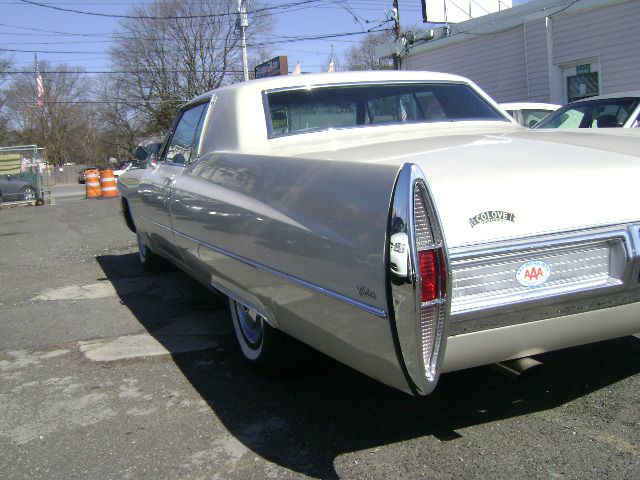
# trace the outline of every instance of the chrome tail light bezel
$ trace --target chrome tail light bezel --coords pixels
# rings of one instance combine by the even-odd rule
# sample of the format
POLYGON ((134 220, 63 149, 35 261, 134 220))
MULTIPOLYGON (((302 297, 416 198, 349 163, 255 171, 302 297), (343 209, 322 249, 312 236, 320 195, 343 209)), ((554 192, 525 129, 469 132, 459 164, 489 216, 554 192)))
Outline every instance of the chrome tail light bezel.
POLYGON ((450 281, 451 275, 449 257, 441 223, 427 179, 419 167, 414 164, 405 164, 399 172, 392 202, 388 236, 389 250, 389 273, 391 292, 390 310, 393 314, 401 358, 414 390, 419 395, 428 395, 436 386, 446 345, 448 319, 450 315, 450 281), (422 301, 422 282, 419 259, 419 251, 433 250, 437 266, 437 294, 427 302, 422 301), (401 239, 407 245, 398 246, 393 239, 401 239), (406 260, 396 253, 403 250, 407 252, 406 260), (404 260, 407 264, 406 269, 398 267, 404 260))

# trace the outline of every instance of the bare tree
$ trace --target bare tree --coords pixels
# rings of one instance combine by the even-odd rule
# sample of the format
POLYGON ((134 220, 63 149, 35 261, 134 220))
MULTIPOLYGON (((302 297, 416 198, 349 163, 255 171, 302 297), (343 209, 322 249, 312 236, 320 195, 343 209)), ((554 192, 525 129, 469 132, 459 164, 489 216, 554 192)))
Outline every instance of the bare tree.
POLYGON ((382 70, 393 69, 393 65, 390 59, 379 59, 374 52, 377 46, 393 40, 390 32, 381 32, 377 33, 368 33, 359 44, 349 48, 345 54, 345 65, 346 69, 351 71, 362 70, 382 70))
MULTIPOLYGON (((148 130, 158 132, 168 128, 177 106, 188 99, 217 87, 237 81, 242 78, 242 66, 236 22, 237 0, 156 0, 135 6, 130 13, 131 17, 121 23, 121 35, 111 52, 114 69, 124 72, 115 80, 121 83, 126 94, 114 99, 145 115, 148 125, 148 130)), ((270 16, 265 13, 253 17, 250 31, 263 33, 270 29, 270 16)), ((254 6, 256 2, 248 2, 249 11, 254 6)))
MULTIPOLYGON (((12 66, 12 62, 10 58, 0 57, 0 93, 8 77, 7 73, 12 66)), ((0 107, 2 107, 2 103, 0 103, 0 107)), ((3 97, 0 97, 0 101, 1 99, 3 97)))
POLYGON ((96 152, 95 146, 96 136, 94 127, 95 117, 91 109, 91 100, 90 83, 80 70, 63 65, 57 65, 52 69, 47 62, 40 62, 40 71, 44 79, 45 92, 44 99, 44 107, 41 111, 35 104, 35 81, 33 73, 16 74, 6 89, 6 102, 5 107, 9 121, 7 126, 11 131, 15 143, 41 145, 47 148, 48 158, 51 163, 60 164, 69 161, 96 160, 96 152), (48 70, 56 73, 47 74, 48 70))
POLYGON ((126 86, 121 77, 106 79, 99 83, 97 95, 96 116, 98 123, 96 127, 99 145, 98 150, 102 152, 104 158, 114 157, 120 159, 125 159, 131 156, 135 148, 135 141, 141 134, 144 127, 141 112, 132 109, 126 104, 113 101, 113 98, 124 98, 126 94, 126 86))
POLYGON ((0 146, 4 144, 8 141, 8 124, 7 113, 5 107, 6 98, 5 87, 8 75, 6 72, 11 68, 12 63, 9 58, 0 58, 0 146))

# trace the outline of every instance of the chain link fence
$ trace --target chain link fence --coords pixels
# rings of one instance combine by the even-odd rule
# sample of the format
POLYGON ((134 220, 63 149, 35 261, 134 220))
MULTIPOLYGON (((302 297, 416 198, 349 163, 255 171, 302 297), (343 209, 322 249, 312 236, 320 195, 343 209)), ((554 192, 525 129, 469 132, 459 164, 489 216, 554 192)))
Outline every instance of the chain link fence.
POLYGON ((39 148, 35 145, 27 145, 23 146, 16 146, 0 147, 0 201, 3 205, 26 203, 41 205, 50 199, 50 188, 54 182, 53 175, 46 162, 44 148, 39 148))

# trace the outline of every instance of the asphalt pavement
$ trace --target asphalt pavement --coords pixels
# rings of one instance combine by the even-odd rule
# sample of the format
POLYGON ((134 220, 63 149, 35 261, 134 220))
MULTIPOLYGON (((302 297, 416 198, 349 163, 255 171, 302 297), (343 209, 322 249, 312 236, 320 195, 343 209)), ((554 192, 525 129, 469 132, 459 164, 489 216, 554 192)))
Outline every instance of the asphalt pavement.
POLYGON ((0 479, 276 479, 321 478, 377 479, 416 478, 455 479, 640 479, 640 339, 629 337, 538 356, 543 365, 514 381, 486 367, 444 375, 434 394, 420 400, 390 389, 320 355, 309 354, 302 364, 286 374, 264 377, 245 366, 235 343, 225 301, 172 267, 149 274, 139 266, 134 235, 126 229, 119 211, 119 199, 85 199, 73 189, 64 190, 54 205, 0 209, 0 479))

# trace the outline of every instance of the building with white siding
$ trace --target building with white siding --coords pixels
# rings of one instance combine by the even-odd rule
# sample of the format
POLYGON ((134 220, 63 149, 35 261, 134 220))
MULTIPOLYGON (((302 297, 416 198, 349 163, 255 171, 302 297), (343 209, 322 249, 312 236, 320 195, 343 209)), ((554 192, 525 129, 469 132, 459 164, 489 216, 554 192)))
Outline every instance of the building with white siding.
POLYGON ((499 102, 520 101, 562 103, 594 95, 634 90, 640 90, 640 0, 533 0, 523 5, 463 22, 449 25, 449 33, 446 28, 435 29, 432 40, 417 41, 405 49, 402 55, 402 70, 428 70, 459 74, 473 80, 499 102))

